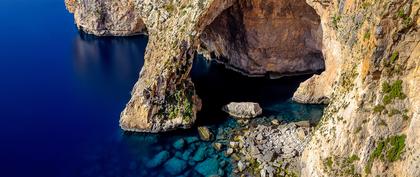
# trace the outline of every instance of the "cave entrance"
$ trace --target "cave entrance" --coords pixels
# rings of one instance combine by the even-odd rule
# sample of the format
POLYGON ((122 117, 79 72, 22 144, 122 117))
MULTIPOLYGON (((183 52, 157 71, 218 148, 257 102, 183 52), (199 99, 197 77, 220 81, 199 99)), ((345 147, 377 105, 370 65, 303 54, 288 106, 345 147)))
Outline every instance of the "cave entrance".
POLYGON ((263 116, 268 117, 276 117, 287 122, 291 122, 303 120, 309 120, 312 124, 316 124, 322 116, 324 105, 314 105, 300 104, 290 101, 290 100, 300 83, 311 77, 314 74, 308 74, 296 76, 288 76, 277 79, 271 79, 267 77, 248 77, 235 71, 226 68, 224 65, 214 61, 209 61, 199 54, 194 60, 194 64, 191 73, 191 77, 195 85, 196 91, 198 95, 202 100, 203 104, 202 110, 198 114, 197 125, 217 125, 223 123, 226 119, 229 116, 221 110, 223 106, 231 102, 258 102, 263 109, 263 116))
POLYGON ((235 4, 226 9, 207 26, 200 37, 201 42, 198 51, 201 55, 195 58, 192 74, 192 79, 196 86, 197 94, 203 99, 203 109, 199 114, 198 124, 207 124, 212 123, 216 120, 222 121, 227 116, 219 110, 224 105, 230 102, 237 101, 242 102, 247 101, 258 102, 264 109, 263 116, 282 115, 286 121, 298 121, 302 119, 309 120, 316 124, 322 115, 323 105, 303 105, 288 101, 293 95, 300 83, 311 77, 315 73, 319 73, 325 70, 324 58, 322 52, 322 30, 320 18, 316 11, 303 0, 237 0, 235 4))
POLYGON ((249 76, 269 76, 272 78, 276 78, 284 76, 308 74, 322 71, 325 69, 324 58, 322 54, 322 30, 320 18, 313 8, 306 3, 305 0, 238 0, 235 4, 225 10, 209 25, 205 29, 200 37, 201 43, 199 48, 199 52, 209 59, 214 59, 219 62, 223 63, 229 68, 240 72, 249 76))

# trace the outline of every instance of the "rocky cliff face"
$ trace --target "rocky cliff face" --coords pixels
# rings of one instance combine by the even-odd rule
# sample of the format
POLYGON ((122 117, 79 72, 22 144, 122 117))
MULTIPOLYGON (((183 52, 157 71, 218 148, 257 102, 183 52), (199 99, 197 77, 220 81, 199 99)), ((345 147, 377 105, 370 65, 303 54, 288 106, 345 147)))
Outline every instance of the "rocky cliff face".
POLYGON ((319 18, 314 9, 309 6, 304 0, 291 2, 286 0, 254 0, 252 1, 238 1, 220 15, 208 26, 200 37, 201 43, 200 48, 207 58, 215 57, 219 61, 226 64, 229 67, 247 75, 258 76, 268 74, 273 77, 278 77, 286 75, 293 75, 305 73, 312 73, 324 69, 324 62, 321 50, 322 44, 322 31, 319 18))
POLYGON ((189 76, 193 57, 197 49, 208 56, 214 57, 228 66, 249 75, 271 74, 277 76, 313 71, 325 68, 324 72, 315 76, 303 83, 294 95, 294 100, 306 103, 329 103, 324 115, 302 157, 302 176, 420 176, 420 120, 420 88, 420 35, 418 30, 419 0, 300 0, 292 1, 280 0, 275 1, 245 0, 125 0, 121 1, 103 0, 66 0, 67 8, 75 14, 75 20, 80 30, 97 35, 132 35, 148 31, 149 39, 144 66, 132 93, 132 98, 121 115, 121 127, 126 130, 137 131, 156 132, 189 127, 194 121, 201 104, 189 76))
POLYGON ((420 176, 419 125, 419 96, 415 93, 419 91, 420 81, 420 63, 419 46, 420 34, 418 30, 419 1, 402 0, 398 1, 368 1, 343 0, 339 1, 307 1, 321 17, 321 21, 323 29, 323 52, 325 57, 326 69, 321 75, 315 76, 302 84, 293 98, 298 101, 314 103, 321 102, 330 102, 318 127, 310 143, 306 148, 302 158, 303 167, 302 172, 303 176, 353 176, 357 175, 370 176, 420 176))

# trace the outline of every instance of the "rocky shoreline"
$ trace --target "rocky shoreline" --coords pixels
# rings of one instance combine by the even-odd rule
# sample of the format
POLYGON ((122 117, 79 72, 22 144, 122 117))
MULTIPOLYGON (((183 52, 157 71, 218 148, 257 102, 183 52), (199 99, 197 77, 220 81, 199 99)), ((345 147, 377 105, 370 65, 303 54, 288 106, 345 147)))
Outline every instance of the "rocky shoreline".
POLYGON ((281 123, 276 119, 262 118, 263 119, 258 121, 263 121, 266 123, 252 123, 252 127, 246 126, 235 131, 235 135, 228 144, 228 148, 226 152, 233 152, 231 155, 232 159, 237 165, 234 171, 238 176, 246 175, 247 176, 259 176, 263 177, 282 176, 298 176, 300 168, 299 159, 304 149, 305 145, 309 142, 311 129, 307 121, 296 123, 281 123))
POLYGON ((300 167, 299 160, 305 146, 310 141, 310 132, 314 129, 310 125, 308 121, 295 122, 287 123, 274 116, 268 117, 260 117, 250 120, 245 120, 230 118, 224 125, 217 127, 198 127, 198 132, 199 136, 180 138, 174 141, 172 146, 154 155, 153 158, 147 160, 146 166, 151 169, 158 169, 163 168, 169 175, 176 176, 259 176, 263 177, 284 176, 298 176, 300 167))

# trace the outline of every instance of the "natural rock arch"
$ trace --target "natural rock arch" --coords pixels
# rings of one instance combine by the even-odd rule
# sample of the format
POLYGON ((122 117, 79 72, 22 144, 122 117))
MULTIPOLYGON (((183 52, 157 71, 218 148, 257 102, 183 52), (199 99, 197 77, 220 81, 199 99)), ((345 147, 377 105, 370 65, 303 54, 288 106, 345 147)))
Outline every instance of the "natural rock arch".
POLYGON ((283 0, 253 0, 249 1, 237 0, 233 5, 225 10, 209 25, 204 30, 200 37, 200 44, 199 51, 205 54, 206 58, 213 58, 230 68, 238 71, 246 75, 257 76, 269 75, 272 77, 279 77, 287 75, 296 75, 315 72, 324 70, 324 59, 322 53, 322 31, 320 18, 313 8, 307 4, 304 0, 293 1, 283 0))

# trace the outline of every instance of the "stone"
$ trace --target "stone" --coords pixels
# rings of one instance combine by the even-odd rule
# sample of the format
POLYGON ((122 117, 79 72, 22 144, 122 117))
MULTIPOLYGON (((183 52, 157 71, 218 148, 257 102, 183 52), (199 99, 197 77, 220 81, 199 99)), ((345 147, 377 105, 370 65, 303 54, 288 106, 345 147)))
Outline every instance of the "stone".
POLYGON ((276 119, 274 119, 270 122, 274 125, 280 125, 280 122, 276 119))
POLYGON ((222 144, 220 143, 215 142, 217 143, 213 143, 213 146, 216 151, 221 151, 222 147, 222 144))
POLYGON ((190 137, 185 138, 185 141, 189 144, 197 142, 197 141, 200 139, 194 136, 190 137))
POLYGON ((207 148, 204 146, 200 146, 195 153, 192 159, 193 160, 199 162, 197 161, 201 161, 204 160, 206 156, 206 152, 207 148))
POLYGON ((239 161, 241 159, 238 155, 234 153, 234 154, 231 155, 231 158, 236 161, 239 161))
POLYGON ((233 148, 237 148, 239 146, 239 142, 235 142, 231 141, 230 143, 229 141, 229 147, 233 148))
POLYGON ((218 172, 218 176, 220 177, 224 176, 225 173, 224 170, 223 170, 219 168, 218 172))
MULTIPOLYGON (((274 152, 273 151, 269 151, 263 154, 263 160, 267 162, 268 162, 272 161, 274 154, 274 152)), ((270 149, 272 148, 268 148, 266 149, 270 149)))
POLYGON ((213 136, 212 132, 209 129, 209 128, 203 126, 201 127, 196 128, 198 129, 199 137, 200 135, 201 140, 206 141, 211 141, 213 136))
POLYGON ((218 175, 219 173, 219 161, 215 158, 210 158, 196 165, 195 170, 196 171, 200 174, 204 176, 218 175))
POLYGON ((258 103, 248 102, 232 102, 223 107, 223 111, 227 112, 229 115, 235 118, 240 118, 247 119, 256 117, 262 114, 262 109, 258 103))
POLYGON ((170 153, 167 151, 163 151, 157 154, 150 160, 146 163, 146 166, 149 168, 153 168, 157 167, 161 165, 165 162, 170 158, 170 153))
POLYGON ((223 160, 219 162, 219 166, 223 168, 224 167, 226 166, 226 162, 227 161, 223 160))
POLYGON ((183 155, 180 151, 177 151, 174 156, 180 158, 182 158, 182 154, 183 155))
POLYGON ((183 172, 187 167, 187 162, 183 160, 179 159, 175 157, 173 157, 164 164, 164 168, 169 174, 173 175, 177 175, 183 172))
POLYGON ((298 128, 300 129, 297 129, 296 133, 298 138, 302 141, 306 138, 306 136, 305 132, 302 128, 298 128))
POLYGON ((178 150, 180 150, 184 147, 185 141, 185 140, 181 138, 182 139, 179 139, 173 143, 173 147, 178 150))
POLYGON ((192 160, 191 160, 187 162, 189 163, 188 164, 191 166, 195 166, 197 162, 192 160))
POLYGON ((226 151, 225 155, 228 156, 230 156, 234 151, 234 149, 232 148, 228 148, 226 151))
POLYGON ((264 139, 263 138, 262 134, 258 134, 256 137, 256 140, 260 141, 264 139))
POLYGON ((262 177, 266 177, 266 173, 267 174, 265 169, 264 168, 260 170, 260 176, 262 177))
POLYGON ((243 172, 241 171, 245 170, 246 166, 245 165, 242 161, 239 161, 237 164, 237 165, 239 172, 243 172))
POLYGON ((308 121, 298 121, 300 122, 295 122, 295 125, 299 127, 310 127, 310 122, 308 121))
POLYGON ((181 158, 186 161, 190 159, 191 155, 193 152, 191 149, 186 150, 184 153, 183 153, 181 158))

